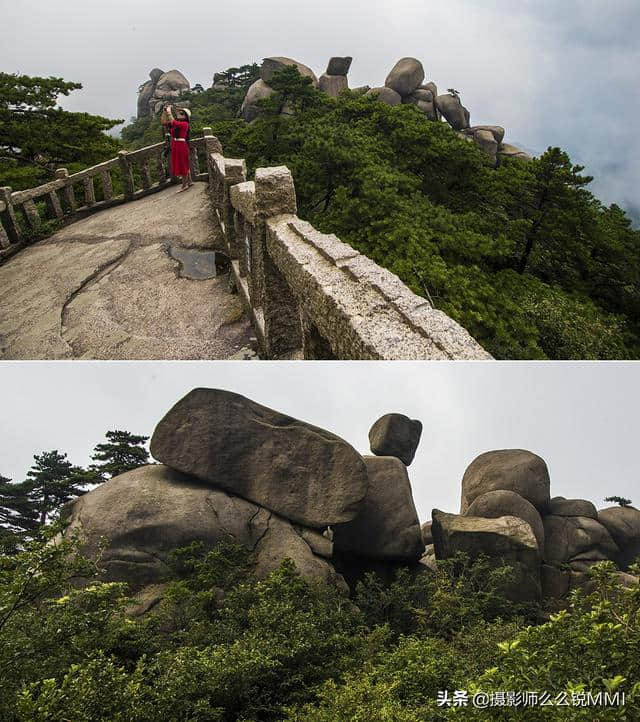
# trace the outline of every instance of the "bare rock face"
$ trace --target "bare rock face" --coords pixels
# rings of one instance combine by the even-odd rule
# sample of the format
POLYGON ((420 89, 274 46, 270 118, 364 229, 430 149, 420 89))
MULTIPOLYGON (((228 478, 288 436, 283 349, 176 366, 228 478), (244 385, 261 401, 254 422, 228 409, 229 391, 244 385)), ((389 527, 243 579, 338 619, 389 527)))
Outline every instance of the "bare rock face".
POLYGON ((413 460, 419 443, 422 431, 422 423, 417 420, 413 420, 403 414, 391 413, 383 416, 374 423, 369 432, 368 436, 372 453, 377 456, 394 456, 400 459, 405 465, 409 466, 413 460))
POLYGON ((438 510, 432 510, 432 529, 435 554, 437 560, 451 558, 458 552, 464 552, 472 558, 484 554, 497 562, 504 562, 512 566, 516 575, 516 581, 504 591, 512 598, 525 601, 538 599, 540 595, 540 554, 537 541, 529 524, 523 520, 513 516, 505 516, 492 519, 448 514, 438 510))
POLYGON ((329 61, 328 66, 326 71, 326 75, 333 76, 346 76, 348 73, 352 63, 352 57, 347 56, 345 57, 332 57, 329 61))
POLYGON ((333 434, 260 405, 240 395, 226 391, 210 389, 195 389, 178 402, 157 425, 151 440, 151 454, 158 460, 177 470, 191 475, 262 506, 288 519, 313 528, 321 528, 350 521, 358 515, 368 488, 367 471, 361 456, 347 443, 333 434))
POLYGON ((407 57, 398 61, 392 69, 386 79, 385 86, 395 91, 402 96, 407 96, 414 92, 422 83, 425 77, 425 72, 421 62, 415 58, 407 57))
POLYGON ((260 72, 260 76, 263 81, 268 84, 274 74, 288 66, 296 66, 300 75, 312 78, 314 87, 318 87, 318 80, 314 72, 307 66, 293 59, 285 57, 270 57, 263 60, 260 72))
POLYGON ((433 544, 432 525, 432 521, 428 521, 421 524, 422 537, 424 545, 428 546, 433 544))
POLYGON ((249 88, 242 104, 241 109, 241 115, 246 122, 252 122, 259 114, 260 109, 258 105, 258 101, 265 99, 273 95, 275 91, 261 79, 257 79, 249 88))
POLYGON ((102 537, 108 541, 101 558, 108 581, 127 581, 134 591, 166 580, 168 571, 167 562, 169 554, 175 549, 200 540, 208 549, 229 536, 255 554, 255 573, 260 579, 276 568, 285 557, 292 558, 301 574, 307 578, 328 580, 336 578, 332 566, 314 553, 301 534, 286 520, 267 510, 162 465, 148 465, 117 476, 76 500, 65 510, 70 525, 65 533, 80 531, 85 539, 83 550, 90 558, 99 552, 102 537))
POLYGON ((338 96, 343 90, 348 89, 348 81, 346 75, 335 75, 323 74, 319 80, 319 89, 323 91, 332 97, 337 98, 338 96))
POLYGON ((156 85, 159 79, 165 72, 158 68, 153 68, 149 74, 150 80, 146 81, 140 88, 137 103, 137 118, 148 116, 152 111, 150 104, 153 97, 156 85))
POLYGON ((531 159, 531 156, 521 149, 516 146, 506 143, 502 143, 499 148, 498 155, 505 158, 515 158, 523 160, 527 160, 531 159))
POLYGON ((379 101, 391 106, 402 104, 402 96, 393 89, 385 87, 375 87, 370 89, 365 93, 365 97, 376 97, 379 101))
POLYGON ((497 160, 498 145, 492 132, 480 129, 474 132, 473 137, 474 143, 484 152, 490 157, 495 164, 497 160))
POLYGON ((541 515, 531 503, 517 493, 506 490, 498 490, 485 493, 475 499, 469 506, 464 515, 488 518, 498 518, 504 516, 513 516, 524 520, 530 525, 535 536, 541 554, 544 549, 544 528, 541 515))
POLYGON ((183 74, 179 71, 174 69, 163 73, 158 79, 155 88, 154 97, 162 99, 177 98, 185 91, 189 90, 190 86, 189 82, 183 74))
POLYGON ((529 451, 516 449, 491 451, 480 455, 469 465, 463 477, 462 486, 461 513, 465 514, 470 504, 479 496, 493 490, 508 490, 519 494, 530 502, 542 513, 547 509, 550 499, 550 481, 547 466, 543 459, 529 451))
POLYGON ((594 519, 598 519, 598 514, 593 503, 587 500, 577 499, 567 499, 563 497, 555 497, 550 500, 547 514, 559 516, 577 516, 588 517, 594 519))
POLYGON ((406 104, 411 104, 415 105, 431 120, 437 120, 437 113, 435 103, 435 97, 430 89, 419 88, 410 95, 403 97, 402 102, 406 104))
POLYGON ((549 515, 542 518, 545 532, 545 545, 544 558, 547 563, 558 564, 567 563, 573 568, 579 571, 584 571, 590 566, 599 561, 610 559, 615 560, 619 553, 619 549, 604 525, 589 517, 573 517, 549 515))
POLYGON ((640 556, 640 511, 630 506, 626 507, 616 506, 598 511, 598 521, 605 526, 620 549, 620 553, 617 558, 618 565, 625 569, 640 556))
POLYGON ((348 523, 334 526, 334 547, 337 552, 346 552, 370 558, 409 561, 418 561, 424 550, 421 528, 414 505, 410 482, 404 465, 398 458, 377 456, 370 457, 364 456, 364 460, 367 470, 369 482, 369 488, 361 511, 356 518, 348 523))
POLYGON ((436 104, 438 109, 450 125, 456 130, 462 130, 470 127, 470 116, 468 111, 462 104, 459 97, 449 94, 436 96, 436 104))

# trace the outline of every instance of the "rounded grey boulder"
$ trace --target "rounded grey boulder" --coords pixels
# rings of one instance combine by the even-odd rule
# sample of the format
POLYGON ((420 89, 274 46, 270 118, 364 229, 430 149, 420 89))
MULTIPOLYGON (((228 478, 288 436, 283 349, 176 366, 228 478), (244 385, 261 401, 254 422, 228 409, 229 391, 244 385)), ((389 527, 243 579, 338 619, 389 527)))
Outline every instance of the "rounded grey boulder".
POLYGON ((332 566, 314 553, 299 531, 290 523, 265 509, 162 465, 148 465, 115 477, 75 500, 66 509, 66 520, 70 523, 64 534, 79 531, 83 538, 83 550, 90 558, 100 554, 101 540, 106 540, 106 546, 100 557, 107 581, 127 581, 133 590, 165 581, 168 574, 168 557, 173 550, 199 540, 209 549, 224 539, 231 538, 255 554, 255 575, 261 578, 278 567, 283 558, 290 557, 302 575, 309 578, 332 579, 335 575, 332 566))
POLYGON ((413 420, 403 414, 391 413, 380 417, 372 426, 368 435, 371 452, 377 456, 394 456, 400 459, 405 465, 409 466, 413 460, 422 434, 422 423, 417 420, 413 420))
POLYGON ((488 518, 498 518, 504 516, 513 516, 524 520, 530 525, 535 536, 541 555, 544 550, 544 528, 541 515, 532 504, 519 494, 508 490, 498 490, 485 493, 475 499, 470 505, 464 514, 466 516, 474 516, 488 518))
POLYGON ((162 74, 158 79, 155 87, 154 96, 160 98, 178 97, 183 92, 189 90, 191 84, 180 71, 173 69, 162 74))
POLYGON ((626 568, 640 556, 640 511, 633 507, 615 506, 598 511, 598 521, 605 526, 620 549, 620 553, 617 559, 618 563, 621 567, 626 568))
POLYGON ((258 404, 238 394, 222 390, 201 388, 192 390, 172 408, 158 424, 151 439, 151 452, 154 458, 177 470, 191 475, 262 506, 288 519, 313 528, 320 528, 353 520, 360 511, 368 486, 367 471, 362 457, 346 442, 333 434, 258 404))
POLYGON ((598 514, 593 503, 587 500, 577 499, 567 499, 563 497, 555 497, 550 500, 548 510, 548 514, 559 516, 577 516, 586 517, 594 519, 598 519, 598 514))
POLYGON ((318 87, 318 79, 314 72, 307 66, 293 59, 286 57, 279 56, 264 58, 260 72, 260 77, 267 85, 275 73, 289 66, 296 66, 298 71, 302 76, 311 78, 315 87, 318 87))
POLYGON ((410 483, 405 465, 398 458, 378 456, 369 457, 365 456, 364 461, 366 465, 369 481, 369 487, 362 510, 354 520, 345 524, 333 526, 333 536, 334 547, 337 552, 347 552, 369 558, 409 561, 417 561, 423 553, 424 549, 422 534, 413 499, 410 483))
POLYGON ((539 512, 544 513, 550 500, 550 481, 547 466, 543 459, 527 450, 511 449, 491 451, 481 454, 469 465, 462 479, 461 513, 465 513, 472 502, 481 495, 493 490, 507 490, 515 492, 529 501, 539 512))
POLYGON ((333 76, 346 76, 348 73, 352 63, 352 57, 347 56, 345 57, 332 57, 329 61, 328 66, 326 71, 326 75, 333 76))
POLYGON ((260 100, 265 99, 273 95, 275 91, 262 80, 258 78, 249 88, 242 104, 241 109, 241 115, 246 122, 250 122, 256 118, 259 114, 260 110, 258 103, 260 100))
POLYGON ((393 106, 398 105, 402 103, 402 96, 392 89, 385 87, 370 88, 365 94, 365 97, 374 97, 378 100, 388 105, 393 106))
POLYGON ((436 106, 450 125, 456 130, 462 130, 470 126, 470 118, 468 110, 462 104, 458 97, 450 94, 436 96, 436 106))
POLYGON ((415 58, 405 57, 398 61, 392 69, 386 79, 385 86, 395 91, 402 96, 408 96, 420 86, 425 77, 425 72, 421 62, 415 58))
POLYGON ((615 560, 619 553, 619 549, 604 525, 591 518, 585 517, 547 515, 542 518, 545 532, 545 539, 544 560, 549 563, 575 563, 577 568, 583 569, 586 561, 590 565, 606 559, 615 560))

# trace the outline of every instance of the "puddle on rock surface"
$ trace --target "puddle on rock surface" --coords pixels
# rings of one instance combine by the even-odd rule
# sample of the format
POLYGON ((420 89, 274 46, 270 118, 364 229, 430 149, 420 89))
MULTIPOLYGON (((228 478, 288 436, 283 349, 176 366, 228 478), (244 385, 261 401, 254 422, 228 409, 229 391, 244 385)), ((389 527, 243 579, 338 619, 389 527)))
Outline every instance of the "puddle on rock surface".
POLYGON ((169 248, 169 255, 180 263, 179 277, 195 280, 203 280, 212 278, 225 273, 229 270, 230 262, 229 258, 225 255, 217 251, 190 248, 174 245, 169 248))

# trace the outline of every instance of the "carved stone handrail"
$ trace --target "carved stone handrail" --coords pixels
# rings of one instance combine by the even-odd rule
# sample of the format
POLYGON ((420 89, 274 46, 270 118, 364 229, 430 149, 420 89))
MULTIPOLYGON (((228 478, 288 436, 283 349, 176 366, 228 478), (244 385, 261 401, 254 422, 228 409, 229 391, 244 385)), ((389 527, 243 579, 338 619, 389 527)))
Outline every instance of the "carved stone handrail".
MULTIPOLYGON (((45 201, 47 217, 68 223, 109 207, 137 199, 160 190, 172 182, 164 155, 165 144, 161 142, 135 151, 120 151, 117 157, 70 175, 65 168, 57 169, 55 180, 34 188, 15 192, 9 187, 0 187, 0 262, 27 245, 28 240, 25 228, 36 232, 44 220, 36 203, 45 201), (123 190, 122 194, 114 195, 114 182, 119 177, 123 190), (101 190, 100 199, 96 194, 96 180, 101 190)), ((190 140, 190 162, 193 180, 207 182, 209 173, 200 171, 200 156, 219 150, 220 145, 208 128, 206 136, 190 140)))
POLYGON ((262 355, 268 359, 488 359, 492 358, 459 324, 415 294, 396 276, 333 235, 323 234, 297 216, 295 189, 290 171, 285 166, 256 169, 254 181, 248 181, 244 160, 224 158, 221 151, 207 155, 210 195, 223 230, 227 253, 230 257, 234 284, 250 317, 262 355))

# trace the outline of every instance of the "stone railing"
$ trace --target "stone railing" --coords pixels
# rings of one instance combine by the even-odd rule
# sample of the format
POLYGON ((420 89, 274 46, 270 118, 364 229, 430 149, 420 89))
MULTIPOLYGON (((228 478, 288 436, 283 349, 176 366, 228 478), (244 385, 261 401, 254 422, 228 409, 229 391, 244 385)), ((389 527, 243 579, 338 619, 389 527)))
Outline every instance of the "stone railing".
MULTIPOLYGON (((70 175, 65 168, 58 169, 54 180, 35 188, 12 192, 11 187, 0 187, 0 261, 23 248, 45 220, 57 220, 67 223, 112 206, 137 199, 160 190, 172 182, 164 155, 165 143, 159 143, 134 151, 120 151, 118 157, 70 175), (114 194, 114 183, 122 186, 122 193, 114 194)), ((220 150, 220 143, 208 131, 207 136, 190 140, 192 178, 196 181, 208 181, 208 173, 200 171, 200 165, 206 166, 206 155, 220 150)))
POLYGON ((245 160, 224 158, 221 149, 207 155, 210 194, 224 233, 226 248, 232 262, 232 278, 251 320, 262 355, 268 359, 491 359, 490 355, 457 323, 414 293, 397 277, 334 236, 321 233, 297 216, 295 188, 291 174, 285 166, 256 169, 254 181, 248 181, 245 160))

